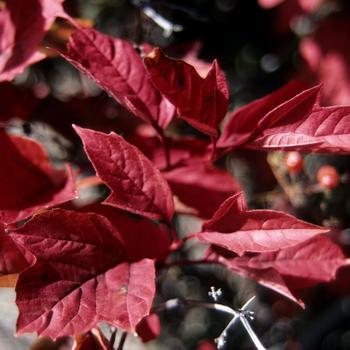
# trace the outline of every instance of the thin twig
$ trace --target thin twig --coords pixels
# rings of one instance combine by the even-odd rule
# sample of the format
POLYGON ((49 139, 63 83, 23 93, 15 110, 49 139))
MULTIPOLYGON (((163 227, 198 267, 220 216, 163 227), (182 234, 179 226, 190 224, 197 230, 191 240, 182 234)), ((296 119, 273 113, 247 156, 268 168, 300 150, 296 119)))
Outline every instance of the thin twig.
POLYGON ((254 344, 258 350, 266 350, 266 349, 262 344, 253 330, 250 325, 244 314, 241 314, 239 318, 242 324, 246 330, 254 344))
POLYGON ((154 312, 158 312, 162 310, 171 310, 180 306, 181 305, 193 307, 201 307, 214 310, 217 310, 230 315, 239 315, 238 311, 233 310, 232 308, 223 304, 215 303, 209 303, 196 300, 184 300, 176 298, 168 300, 164 303, 156 305, 153 309, 154 312))
POLYGON ((128 334, 127 332, 123 332, 120 339, 117 349, 118 350, 123 350, 124 345, 128 334))
POLYGON ((180 306, 180 305, 192 307, 202 307, 207 309, 216 310, 229 315, 233 317, 222 332, 216 340, 217 345, 218 349, 223 349, 226 343, 226 338, 229 331, 236 322, 239 319, 242 324, 253 342, 257 350, 266 350, 251 327, 247 319, 248 318, 253 318, 254 313, 247 310, 248 307, 255 298, 255 295, 246 302, 244 304, 240 310, 236 310, 226 305, 218 303, 210 303, 194 300, 182 300, 177 298, 168 300, 164 303, 155 306, 152 311, 154 312, 158 312, 162 310, 171 310, 180 306))
POLYGON ((216 146, 216 138, 212 136, 211 137, 212 151, 211 156, 211 160, 214 161, 216 156, 217 147, 216 146))
MULTIPOLYGON (((240 319, 242 323, 242 319, 243 317, 245 321, 246 313, 246 309, 255 298, 255 296, 253 296, 246 302, 244 304, 240 310, 239 309, 236 315, 234 315, 234 316, 216 340, 217 345, 218 349, 223 349, 225 345, 227 335, 230 330, 239 318, 240 319)), ((247 331, 249 335, 250 335, 248 331, 248 328, 247 331)))
POLYGON ((114 350, 114 345, 117 333, 117 329, 115 328, 112 332, 111 336, 109 340, 109 350, 114 350))
POLYGON ((215 339, 216 344, 218 349, 223 349, 226 343, 226 339, 228 331, 229 331, 239 318, 239 315, 235 315, 228 324, 219 336, 219 337, 215 339))
POLYGON ((163 34, 166 38, 171 36, 173 32, 179 32, 183 30, 183 26, 178 24, 174 24, 162 16, 151 7, 147 5, 142 5, 141 8, 144 14, 156 23, 159 27, 163 29, 163 34))
POLYGON ((163 132, 161 134, 161 140, 164 151, 166 163, 166 169, 164 170, 167 170, 171 168, 171 164, 170 153, 169 145, 167 140, 163 132))
POLYGON ((213 261, 205 259, 196 260, 186 259, 182 259, 180 260, 176 260, 171 262, 167 262, 162 265, 162 267, 167 268, 174 266, 178 266, 195 265, 203 265, 207 264, 208 265, 217 264, 221 265, 221 263, 217 261, 213 261))

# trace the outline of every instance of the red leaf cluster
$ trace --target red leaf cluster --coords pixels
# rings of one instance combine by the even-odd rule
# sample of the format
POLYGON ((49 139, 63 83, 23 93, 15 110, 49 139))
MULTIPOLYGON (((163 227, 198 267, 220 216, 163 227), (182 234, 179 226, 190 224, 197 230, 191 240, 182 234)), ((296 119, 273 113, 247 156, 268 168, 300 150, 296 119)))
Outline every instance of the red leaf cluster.
MULTIPOLYGON (((347 262, 340 248, 324 235, 328 230, 279 211, 269 210, 248 210, 238 182, 214 160, 241 147, 264 151, 277 150, 297 150, 307 152, 350 153, 350 106, 321 107, 319 101, 320 85, 306 90, 300 83, 292 82, 269 95, 236 110, 220 133, 220 124, 227 112, 228 92, 225 77, 215 60, 205 78, 201 77, 192 66, 180 60, 170 59, 157 48, 142 61, 138 52, 129 42, 102 34, 95 30, 79 28, 73 33, 62 56, 94 81, 126 109, 155 129, 156 133, 147 136, 139 130, 123 137, 112 132, 108 134, 75 126, 99 182, 109 188, 111 194, 101 203, 75 210, 47 209, 72 200, 77 195, 70 167, 64 172, 52 168, 43 147, 32 140, 0 132, 1 160, 0 185, 0 240, 1 248, 0 267, 2 273, 21 272, 16 285, 19 332, 35 332, 55 338, 59 336, 85 334, 77 348, 105 347, 90 330, 103 321, 127 331, 136 332, 147 341, 160 333, 159 321, 156 315, 150 313, 155 294, 158 268, 169 256, 172 250, 181 248, 184 241, 178 240, 173 222, 174 214, 185 212, 207 219, 200 232, 193 235, 201 242, 210 244, 207 262, 218 262, 235 272, 251 278, 302 305, 298 295, 299 289, 333 279, 338 268, 347 262), (211 138, 212 145, 208 146, 209 141, 186 137, 171 137, 163 133, 173 117, 176 108, 178 116, 211 138)), ((41 0, 41 27, 36 30, 22 57, 16 58, 13 72, 3 61, 2 73, 4 77, 11 77, 37 58, 34 53, 45 31, 57 15, 65 16, 59 2, 41 0)), ((0 16, 2 26, 11 22, 0 34, 0 46, 9 48, 15 39, 15 47, 8 50, 8 57, 16 57, 16 45, 24 45, 23 40, 29 35, 26 22, 21 16, 16 23, 10 21, 10 11, 19 11, 18 0, 9 3, 0 16)), ((33 15, 34 5, 27 18, 33 15)))

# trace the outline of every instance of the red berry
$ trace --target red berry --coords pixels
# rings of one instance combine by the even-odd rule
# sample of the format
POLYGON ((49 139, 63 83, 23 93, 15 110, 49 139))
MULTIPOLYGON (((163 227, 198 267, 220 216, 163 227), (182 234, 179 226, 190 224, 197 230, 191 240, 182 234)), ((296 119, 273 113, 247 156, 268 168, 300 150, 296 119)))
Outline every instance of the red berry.
POLYGON ((301 154, 298 152, 294 151, 292 152, 288 152, 286 156, 286 165, 290 173, 297 173, 301 171, 303 166, 303 158, 301 154))
POLYGON ((332 189, 336 187, 338 185, 339 181, 339 175, 336 169, 332 166, 328 165, 325 165, 320 167, 317 173, 317 180, 319 184, 323 187, 328 189, 332 189))

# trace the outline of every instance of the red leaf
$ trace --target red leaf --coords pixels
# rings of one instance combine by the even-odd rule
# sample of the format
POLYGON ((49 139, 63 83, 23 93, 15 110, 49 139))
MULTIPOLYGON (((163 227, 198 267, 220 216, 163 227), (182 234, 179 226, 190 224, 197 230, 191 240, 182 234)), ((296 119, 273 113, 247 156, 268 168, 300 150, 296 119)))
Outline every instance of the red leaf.
POLYGON ((218 168, 208 162, 192 160, 187 162, 182 166, 164 173, 164 175, 168 182, 174 194, 178 197, 181 202, 187 206, 195 209, 199 217, 207 219, 211 217, 222 202, 235 193, 241 191, 240 186, 227 171, 218 168))
POLYGON ((197 73, 194 67, 180 60, 171 59, 164 55, 160 49, 155 49, 151 54, 145 57, 144 61, 149 73, 151 79, 154 84, 161 92, 165 96, 176 106, 179 117, 185 120, 192 126, 202 132, 216 138, 218 135, 218 126, 224 117, 227 111, 228 99, 228 90, 225 78, 216 61, 214 61, 210 70, 204 79, 197 73))
MULTIPOLYGON (((325 107, 320 107, 319 102, 320 85, 316 87, 303 91, 287 101, 277 106, 272 103, 271 109, 267 114, 264 104, 260 115, 260 107, 253 102, 250 106, 258 107, 254 112, 261 116, 256 125, 250 124, 251 134, 242 141, 240 141, 240 146, 261 150, 290 150, 337 153, 350 153, 349 139, 350 135, 350 107, 343 106, 325 107)), ((236 130, 231 136, 232 140, 241 136, 236 130)), ((277 90, 277 99, 283 90, 277 90)), ((274 96, 270 95, 270 99, 274 100, 274 96)), ((248 109, 249 105, 245 107, 248 109)))
POLYGON ((159 318, 157 314, 154 313, 147 316, 137 325, 136 330, 137 335, 140 336, 143 342, 147 342, 152 340, 156 338, 160 335, 161 330, 161 326, 159 318))
POLYGON ((34 263, 34 257, 27 251, 22 247, 16 244, 1 225, 0 223, 0 274, 11 274, 18 273, 22 271, 33 263, 34 263))
POLYGON ((226 257, 218 255, 216 259, 234 271, 249 277, 287 297, 303 306, 302 302, 295 297, 295 293, 300 289, 313 286, 318 283, 325 282, 335 279, 337 270, 348 262, 346 258, 339 247, 328 238, 323 236, 318 236, 292 247, 273 252, 263 253, 252 256, 234 257, 226 257))
POLYGON ((175 109, 154 87, 147 76, 147 73, 139 55, 130 43, 126 41, 104 35, 93 29, 81 29, 72 34, 67 45, 67 52, 60 54, 73 65, 82 72, 87 75, 122 105, 138 117, 151 124, 157 129, 161 128, 164 129, 169 123, 174 115, 175 109))
MULTIPOLYGON (((295 246, 291 247, 274 252, 260 254, 250 258, 244 257, 240 257, 236 259, 236 264, 242 267, 246 267, 254 269, 264 269, 273 268, 282 275, 310 281, 314 284, 318 282, 329 281, 335 278, 337 269, 345 264, 346 258, 339 247, 328 238, 324 236, 318 236, 295 246)), ((295 289, 301 286, 293 286, 295 289)))
MULTIPOLYGON (((11 234, 12 238, 32 251, 38 259, 37 263, 20 274, 16 289, 19 310, 18 333, 35 331, 39 334, 55 338, 65 335, 83 334, 100 322, 104 321, 128 331, 134 331, 139 321, 149 313, 155 291, 155 271, 153 261, 148 259, 132 262, 128 261, 126 249, 119 238, 129 233, 120 232, 107 217, 92 213, 82 213, 57 209, 36 216, 23 227, 11 234)), ((145 244, 140 231, 140 244, 145 244)), ((147 251, 145 246, 145 257, 147 251)))
POLYGON ((243 195, 242 193, 238 193, 225 201, 216 212, 212 218, 203 224, 202 232, 197 235, 201 241, 217 245, 237 254, 242 255, 246 252, 265 252, 274 251, 296 245, 318 234, 327 232, 328 230, 322 227, 311 224, 279 211, 269 210, 247 210, 245 206, 243 195))
POLYGON ((275 108, 293 97, 297 94, 303 91, 304 85, 296 81, 292 81, 272 93, 265 96, 239 108, 233 112, 229 120, 225 126, 221 135, 217 142, 217 147, 226 149, 226 151, 230 151, 248 142, 255 132, 255 129, 260 120, 269 112, 275 108))
POLYGON ((44 58, 44 54, 38 52, 39 45, 45 34, 52 24, 57 16, 66 17, 66 15, 61 4, 63 0, 34 0, 30 1, 14 0, 7 0, 5 9, 0 12, 0 81, 11 80, 18 74, 23 72, 26 67, 44 58))
POLYGON ((75 129, 83 141, 85 149, 97 173, 106 184, 112 191, 111 195, 106 199, 104 203, 138 214, 154 219, 164 219, 169 222, 173 215, 174 209, 171 191, 166 181, 156 167, 135 147, 126 142, 123 138, 113 133, 107 134, 87 129, 80 128, 75 126, 75 129))
POLYGON ((71 168, 67 168, 66 174, 60 170, 55 170, 50 167, 49 160, 45 151, 41 145, 34 141, 29 139, 17 136, 8 136, 2 131, 0 134, 0 147, 2 151, 0 157, 1 162, 0 181, 0 220, 5 223, 13 223, 27 218, 39 210, 61 204, 75 198, 77 194, 75 188, 71 168))

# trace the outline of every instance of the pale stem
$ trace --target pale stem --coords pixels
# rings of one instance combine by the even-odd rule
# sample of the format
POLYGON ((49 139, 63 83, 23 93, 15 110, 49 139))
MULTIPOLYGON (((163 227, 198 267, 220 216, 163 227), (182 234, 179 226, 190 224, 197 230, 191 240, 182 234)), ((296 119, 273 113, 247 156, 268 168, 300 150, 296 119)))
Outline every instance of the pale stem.
POLYGON ((226 305, 218 303, 209 303, 193 300, 181 300, 177 298, 168 300, 164 303, 154 307, 153 311, 159 311, 163 309, 170 310, 176 308, 180 305, 191 306, 203 307, 209 309, 215 310, 231 315, 232 317, 230 321, 222 332, 216 340, 217 345, 218 349, 223 349, 226 343, 226 338, 229 331, 233 326, 236 322, 239 319, 253 342, 257 350, 267 350, 262 344, 248 322, 247 318, 253 318, 254 313, 246 310, 248 307, 255 298, 255 295, 245 302, 241 309, 236 310, 226 305))
POLYGON ((144 5, 142 8, 143 13, 152 20, 160 27, 163 29, 163 33, 164 37, 169 37, 171 36, 173 32, 178 32, 183 30, 183 26, 182 25, 174 24, 165 18, 163 17, 152 8, 150 6, 144 5))

